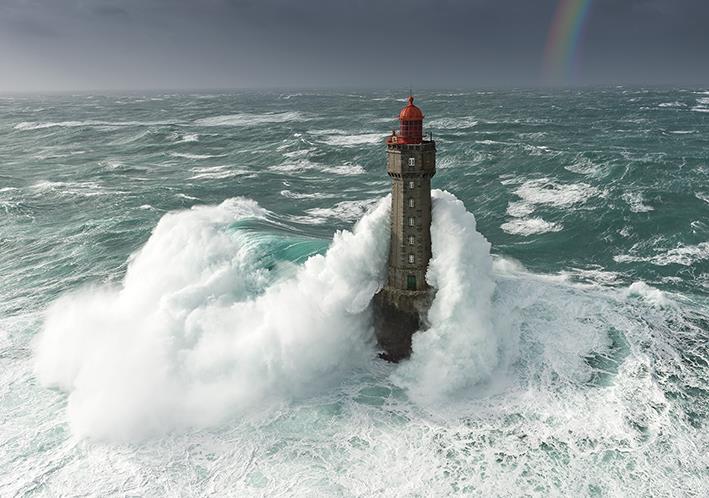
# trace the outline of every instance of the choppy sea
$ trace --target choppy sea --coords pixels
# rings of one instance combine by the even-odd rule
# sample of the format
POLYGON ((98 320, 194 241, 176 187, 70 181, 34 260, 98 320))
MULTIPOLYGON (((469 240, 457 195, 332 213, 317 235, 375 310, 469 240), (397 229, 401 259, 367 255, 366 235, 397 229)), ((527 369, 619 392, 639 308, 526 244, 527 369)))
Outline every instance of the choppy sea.
POLYGON ((424 332, 416 335, 412 360, 394 366, 377 359, 369 302, 383 281, 388 239, 388 189, 384 142, 407 95, 386 91, 334 91, 22 96, 0 96, 0 496, 708 496, 709 488, 709 90, 696 88, 650 89, 616 87, 566 90, 422 91, 415 96, 438 148, 432 229, 433 253, 428 280, 437 293, 424 332))

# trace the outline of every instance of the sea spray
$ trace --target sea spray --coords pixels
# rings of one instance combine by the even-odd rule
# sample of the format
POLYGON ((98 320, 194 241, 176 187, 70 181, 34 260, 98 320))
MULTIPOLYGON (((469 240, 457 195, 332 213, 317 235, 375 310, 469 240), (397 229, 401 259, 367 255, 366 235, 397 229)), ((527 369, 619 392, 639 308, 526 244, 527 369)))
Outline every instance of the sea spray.
MULTIPOLYGON (((163 216, 145 246, 132 257, 121 287, 93 286, 61 298, 49 308, 44 328, 36 344, 36 372, 43 385, 59 387, 69 393, 68 414, 72 429, 80 436, 114 439, 134 439, 190 427, 210 427, 250 408, 318 393, 336 386, 346 373, 365 366, 375 355, 371 324, 371 299, 384 283, 388 238, 390 197, 383 198, 357 223, 353 231, 337 232, 327 253, 310 257, 291 277, 274 279, 262 265, 252 240, 232 225, 239 220, 268 217, 268 212, 249 199, 231 199, 217 206, 204 206, 163 216)), ((414 336, 412 357, 395 370, 393 380, 406 389, 413 400, 423 402, 444 398, 486 379, 498 363, 500 345, 490 311, 494 285, 489 242, 477 231, 474 217, 450 192, 433 191, 432 258, 426 279, 436 294, 427 317, 429 327, 414 336)))
MULTIPOLYGON (((130 253, 146 242, 162 214, 198 204, 219 204, 225 197, 247 195, 269 209, 266 219, 219 223, 213 230, 235 238, 225 249, 225 262, 243 256, 244 273, 223 277, 227 293, 213 292, 212 302, 226 306, 262 295, 272 284, 298 272, 302 254, 322 249, 336 228, 347 228, 355 218, 333 209, 336 203, 369 199, 387 192, 380 145, 343 148, 326 143, 329 136, 379 132, 399 104, 393 96, 367 92, 354 99, 350 92, 300 95, 284 102, 277 93, 183 94, 152 102, 140 95, 1 98, 0 142, 4 156, 0 193, 0 496, 126 495, 169 496, 174 494, 236 496, 288 495, 309 496, 453 495, 606 496, 709 496, 709 407, 706 387, 709 383, 709 274, 706 255, 709 166, 706 159, 707 113, 690 112, 705 89, 622 89, 567 91, 507 91, 428 94, 439 115, 460 123, 474 100, 477 127, 433 131, 445 150, 445 168, 436 183, 450 187, 477 217, 478 226, 495 248, 493 319, 498 333, 500 317, 507 317, 519 343, 512 361, 506 344, 498 348, 499 363, 488 380, 449 396, 423 408, 390 382, 398 367, 377 361, 374 347, 365 371, 346 372, 334 386, 313 383, 319 394, 279 404, 276 410, 239 409, 208 430, 179 430, 146 444, 78 444, 66 420, 67 393, 45 390, 29 373, 28 341, 38 333, 47 303, 89 281, 110 297, 125 285, 107 286, 130 253), (519 198, 517 188, 543 177, 562 187, 587 184, 599 193, 570 205, 519 198), (307 122, 266 122, 249 126, 203 127, 194 120, 238 111, 249 116, 287 110, 318 119, 307 122), (516 215, 521 222, 540 218, 562 230, 525 236, 500 229, 516 215), (634 212, 623 194, 638 191, 656 211, 634 212), (81 124, 22 130, 14 128, 21 121, 81 124), (671 304, 656 305, 652 289, 629 288, 638 281, 661 291, 671 304), (219 166, 249 170, 249 174, 219 178, 219 166), (312 209, 332 209, 320 225, 311 225, 312 209), (305 232, 316 239, 306 249, 290 236, 305 232), (277 195, 284 189, 319 197, 295 199, 277 195), (171 153, 221 156, 198 160, 172 157, 171 153), (505 207, 518 203, 531 214, 505 213, 505 207), (506 144, 480 140, 488 135, 504 135, 506 144), (87 123, 119 121, 136 125, 110 126, 87 123), (687 107, 658 107, 658 103, 677 101, 687 107), (541 153, 529 168, 532 147, 541 153)), ((57 353, 80 356, 91 335, 67 344, 58 336, 57 353)), ((87 300, 74 307, 79 325, 90 317, 87 300)), ((106 347, 112 353, 129 362, 122 349, 106 347)), ((146 406, 142 423, 154 427, 146 406)))
POLYGON ((198 207, 164 216, 143 248, 132 258, 121 287, 91 287, 61 298, 48 309, 44 327, 36 343, 35 372, 43 385, 57 387, 69 393, 67 413, 74 434, 103 439, 132 440, 183 428, 212 426, 252 405, 296 397, 336 382, 345 373, 374 355, 368 303, 381 285, 387 250, 389 201, 385 198, 355 226, 353 232, 337 232, 328 253, 311 257, 292 278, 275 282, 258 293, 264 282, 264 269, 254 265, 253 254, 239 234, 228 227, 240 219, 266 216, 266 211, 248 199, 231 199, 217 206, 198 207))
POLYGON ((489 242, 476 230, 475 218, 456 197, 446 191, 434 190, 432 214, 432 257, 426 279, 436 294, 428 314, 430 328, 413 336, 411 360, 402 364, 395 376, 396 381, 407 388, 414 399, 426 402, 440 399, 487 378, 498 362, 498 341, 491 317, 492 296, 495 288, 489 242))

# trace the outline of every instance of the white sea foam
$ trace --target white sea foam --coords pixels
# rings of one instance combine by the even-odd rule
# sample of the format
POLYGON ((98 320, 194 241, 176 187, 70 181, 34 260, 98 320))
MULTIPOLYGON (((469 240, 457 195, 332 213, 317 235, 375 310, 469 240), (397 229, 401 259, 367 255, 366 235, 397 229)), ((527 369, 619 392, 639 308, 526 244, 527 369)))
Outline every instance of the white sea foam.
MULTIPOLYGON (((547 178, 525 181, 513 192, 522 200, 508 202, 507 214, 515 218, 502 224, 501 228, 509 234, 527 236, 551 232, 558 232, 564 228, 561 224, 546 221, 538 217, 529 217, 536 209, 536 205, 542 205, 560 208, 568 208, 574 205, 584 203, 590 198, 600 193, 596 188, 583 183, 575 184, 561 184, 547 178)), ((514 177, 501 180, 504 185, 520 183, 520 179, 514 177)))
MULTIPOLYGON (((384 281, 388 242, 390 197, 381 200, 358 222, 353 232, 338 232, 325 256, 312 256, 293 276, 274 279, 259 263, 260 257, 247 233, 228 228, 239 219, 265 217, 267 212, 248 199, 233 199, 216 206, 202 206, 164 216, 143 248, 131 258, 125 278, 120 286, 89 287, 61 298, 48 310, 45 325, 35 344, 35 371, 43 385, 59 387, 69 393, 67 412, 72 429, 78 436, 121 440, 140 438, 186 427, 208 427, 253 408, 321 391, 368 362, 374 355, 369 302, 384 281)), ((453 195, 434 190, 432 235, 433 255, 426 281, 437 291, 428 315, 429 329, 415 338, 412 359, 398 368, 392 379, 408 390, 412 398, 425 402, 452 394, 486 379, 500 361, 505 329, 492 323, 491 302, 494 285, 489 243, 476 231, 474 218, 453 195)))
POLYGON ((289 173, 294 172, 299 172, 316 169, 320 169, 322 166, 305 158, 304 158, 296 161, 283 163, 277 165, 269 166, 269 170, 289 173))
POLYGON ((194 124, 198 126, 212 127, 219 126, 228 126, 233 127, 252 126, 271 123, 281 123, 302 121, 307 118, 301 113, 294 111, 287 112, 267 113, 261 114, 243 113, 213 116, 195 120, 194 124))
POLYGON ((663 292, 641 281, 633 283, 626 291, 626 295, 629 297, 640 297, 653 304, 660 306, 664 306, 669 305, 670 301, 663 292))
POLYGON ((520 218, 524 217, 534 212, 534 206, 525 202, 521 201, 511 202, 509 203, 506 211, 508 215, 513 217, 520 218))
POLYGON ((674 102, 667 102, 658 104, 658 107, 663 108, 679 108, 688 107, 685 103, 677 101, 672 101, 674 102))
MULTIPOLYGON (((313 148, 305 148, 287 152, 283 152, 283 156, 290 159, 300 159, 305 158, 311 153, 316 150, 313 148)), ((278 147, 278 150, 281 150, 281 147, 278 147)))
POLYGON ((375 199, 367 199, 363 200, 358 200, 342 201, 329 208, 313 208, 306 211, 306 216, 300 218, 298 221, 320 224, 326 223, 328 220, 335 219, 345 221, 354 221, 358 219, 377 202, 375 199))
POLYGON ((285 189, 280 192, 281 196, 292 199, 319 199, 330 198, 334 195, 320 193, 316 192, 308 193, 298 192, 294 192, 290 190, 285 189))
POLYGON ((252 172, 243 168, 236 168, 226 165, 220 165, 222 166, 202 167, 192 168, 191 170, 194 174, 189 178, 193 180, 200 179, 219 179, 228 178, 250 174, 252 172))
POLYGON ((288 162, 276 165, 270 166, 269 170, 288 173, 295 172, 299 172, 311 170, 316 170, 321 172, 345 176, 350 176, 363 174, 367 171, 360 165, 352 165, 348 164, 333 166, 324 165, 311 161, 307 158, 303 158, 292 162, 288 162))
POLYGON ((560 208, 568 208, 577 204, 583 204, 591 198, 602 194, 598 189, 585 183, 571 184, 561 184, 547 178, 526 181, 515 190, 515 194, 529 204, 544 205, 560 208))
POLYGON ((466 129, 474 127, 478 125, 478 120, 465 116, 467 117, 451 118, 439 118, 430 121, 427 126, 434 129, 440 129, 444 130, 451 129, 466 129))
POLYGON ((343 129, 315 129, 311 130, 308 130, 307 134, 318 136, 343 135, 351 133, 343 129))
POLYGON ((346 164, 345 165, 333 166, 326 166, 321 169, 322 172, 346 176, 351 176, 364 174, 367 172, 363 166, 355 164, 354 165, 346 164))
POLYGON ((695 195, 696 198, 703 201, 707 203, 709 203, 709 193, 701 192, 696 192, 695 195))
POLYGON ((563 226, 557 223, 550 222, 546 221, 541 218, 516 218, 502 224, 500 228, 507 233, 514 235, 528 236, 552 232, 557 232, 562 230, 563 226))
POLYGON ((216 206, 205 206, 163 216, 146 245, 131 259, 125 279, 119 287, 93 287, 63 297, 49 309, 43 330, 36 343, 36 373, 42 383, 69 391, 67 411, 71 427, 77 435, 114 439, 133 439, 191 426, 208 427, 252 406, 302 395, 333 383, 372 354, 368 304, 382 282, 387 253, 389 200, 385 199, 350 232, 337 232, 327 254, 311 257, 292 278, 269 285, 266 271, 255 264, 253 252, 243 235, 226 228, 236 220, 267 215, 253 200, 233 199, 216 206))
POLYGON ((186 143, 197 142, 199 141, 199 135, 196 133, 187 133, 182 136, 180 142, 186 143))
POLYGON ((221 157, 225 157, 227 154, 196 154, 188 153, 172 152, 167 153, 172 157, 181 158, 199 160, 221 157))
POLYGON ((651 256, 643 256, 631 254, 619 255, 613 257, 616 262, 648 262, 658 266, 666 266, 672 264, 677 264, 685 266, 690 266, 698 262, 709 259, 709 242, 703 242, 696 245, 690 245, 677 247, 651 256))
POLYGON ((51 122, 21 122, 15 125, 14 129, 24 131, 45 129, 58 127, 65 128, 88 127, 118 127, 157 126, 178 124, 174 121, 151 121, 147 122, 135 121, 107 121, 87 120, 85 121, 73 121, 51 122))
POLYGON ((387 134, 377 133, 366 133, 364 134, 357 134, 335 135, 326 137, 322 140, 327 144, 335 146, 354 146, 368 144, 373 144, 382 143, 387 134))
POLYGON ((105 159, 107 160, 102 160, 98 163, 100 166, 110 170, 118 170, 124 167, 125 165, 123 162, 117 159, 105 159))
POLYGON ((625 192, 622 196, 624 200, 628 203, 632 212, 638 213, 649 212, 655 209, 651 206, 645 204, 645 200, 641 192, 625 192))
POLYGON ((501 329, 495 330, 492 320, 491 305, 495 284, 492 275, 492 259, 490 255, 490 244, 477 230, 474 216, 466 210, 462 202, 447 192, 435 191, 432 212, 433 221, 431 231, 433 256, 425 279, 437 291, 427 316, 430 326, 425 332, 414 336, 411 359, 400 366, 395 375, 395 382, 407 388, 414 399, 427 403, 444 399, 487 378, 498 364, 501 329))
POLYGON ((110 194, 105 190, 101 184, 89 181, 79 182, 68 182, 43 180, 32 185, 30 189, 35 192, 42 193, 53 192, 59 195, 90 197, 110 194))
POLYGON ((563 167, 568 171, 584 175, 592 176, 597 176, 603 172, 606 163, 597 163, 583 155, 577 155, 577 156, 573 164, 563 167))
MULTIPOLYGON (((50 308, 35 347, 35 369, 42 383, 68 391, 67 416, 75 436, 121 440, 225 423, 217 429, 167 437, 149 445, 87 445, 97 455, 55 463, 67 451, 75 455, 75 438, 40 462, 28 478, 20 470, 25 462, 12 459, 8 464, 20 477, 0 481, 13 495, 34 487, 36 473, 53 472, 46 489, 54 495, 70 489, 107 495, 120 491, 152 495, 181 486, 198 494, 381 495, 383 488, 402 497, 425 489, 432 495, 447 495, 461 489, 484 495, 511 494, 582 496, 589 492, 648 495, 690 494, 705 487, 701 431, 689 420, 675 389, 705 384, 701 369, 691 370, 680 352, 683 338, 702 341, 706 333, 680 313, 667 295, 639 282, 626 289, 610 290, 527 273, 521 265, 502 257, 491 262, 488 242, 475 231, 474 217, 450 194, 434 192, 432 233, 433 255, 427 279, 437 292, 428 315, 430 328, 414 337, 412 359, 396 366, 375 362, 368 303, 383 281, 388 239, 388 200, 384 200, 350 232, 339 232, 326 255, 313 257, 287 277, 276 277, 265 267, 250 232, 234 228, 239 220, 268 216, 255 202, 241 199, 164 215, 146 245, 131 259, 122 285, 93 287, 63 296, 50 308), (157 480, 144 478, 166 469, 170 473, 157 480)), ((41 430, 54 432, 64 425, 59 420, 41 430)), ((64 404, 50 394, 39 403, 64 404)))
POLYGON ((572 281, 579 281, 585 283, 599 284, 607 286, 613 286, 618 284, 621 276, 620 273, 604 270, 600 267, 596 268, 574 268, 560 272, 563 277, 571 280, 572 281))
POLYGON ((701 98, 697 98, 697 105, 691 108, 693 109, 690 110, 697 112, 709 113, 709 97, 699 97, 701 98))

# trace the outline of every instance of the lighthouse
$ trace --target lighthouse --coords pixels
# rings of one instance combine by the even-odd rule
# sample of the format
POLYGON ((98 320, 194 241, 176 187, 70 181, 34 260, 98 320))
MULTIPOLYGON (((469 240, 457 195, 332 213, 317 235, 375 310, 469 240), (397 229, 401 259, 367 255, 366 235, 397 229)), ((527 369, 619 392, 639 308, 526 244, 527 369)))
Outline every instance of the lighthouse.
POLYGON ((435 173, 436 146, 434 141, 423 137, 423 113, 414 103, 414 96, 409 96, 408 103, 399 114, 399 131, 393 131, 386 141, 387 151, 387 172, 391 180, 390 244, 388 257, 386 286, 374 297, 374 316, 376 336, 380 346, 384 351, 381 357, 395 363, 410 356, 412 335, 422 328, 433 294, 426 282, 425 277, 431 255, 431 179, 435 173))

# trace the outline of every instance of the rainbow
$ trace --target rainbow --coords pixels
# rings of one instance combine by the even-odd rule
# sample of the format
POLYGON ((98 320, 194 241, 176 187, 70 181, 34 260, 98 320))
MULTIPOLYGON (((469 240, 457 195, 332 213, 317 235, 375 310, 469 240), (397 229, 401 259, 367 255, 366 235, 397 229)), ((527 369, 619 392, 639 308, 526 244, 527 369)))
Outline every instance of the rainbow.
POLYGON ((577 70, 578 61, 577 57, 578 47, 590 9, 592 0, 560 0, 548 37, 544 58, 544 79, 548 82, 566 82, 573 79, 577 70))

